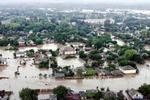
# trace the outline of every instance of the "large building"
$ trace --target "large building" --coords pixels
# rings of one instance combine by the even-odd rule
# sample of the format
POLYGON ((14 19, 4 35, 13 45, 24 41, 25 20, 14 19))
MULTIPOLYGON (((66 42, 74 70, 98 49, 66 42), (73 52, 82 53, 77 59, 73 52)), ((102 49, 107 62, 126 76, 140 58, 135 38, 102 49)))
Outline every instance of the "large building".
POLYGON ((107 23, 111 24, 115 23, 114 19, 110 19, 112 18, 108 19, 85 19, 84 21, 85 23, 94 24, 100 24, 104 25, 105 23, 109 24, 107 23))
POLYGON ((63 55, 75 55, 76 54, 76 50, 72 47, 70 46, 66 46, 60 49, 60 54, 63 55))

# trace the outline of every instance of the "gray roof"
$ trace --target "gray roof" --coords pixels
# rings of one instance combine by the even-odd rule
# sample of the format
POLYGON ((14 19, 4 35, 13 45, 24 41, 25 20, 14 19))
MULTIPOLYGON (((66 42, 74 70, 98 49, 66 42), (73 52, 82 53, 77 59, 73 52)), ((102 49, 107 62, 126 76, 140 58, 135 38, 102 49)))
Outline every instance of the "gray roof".
POLYGON ((132 96, 133 96, 138 94, 143 95, 136 90, 134 89, 130 89, 132 90, 128 90, 129 95, 132 96))

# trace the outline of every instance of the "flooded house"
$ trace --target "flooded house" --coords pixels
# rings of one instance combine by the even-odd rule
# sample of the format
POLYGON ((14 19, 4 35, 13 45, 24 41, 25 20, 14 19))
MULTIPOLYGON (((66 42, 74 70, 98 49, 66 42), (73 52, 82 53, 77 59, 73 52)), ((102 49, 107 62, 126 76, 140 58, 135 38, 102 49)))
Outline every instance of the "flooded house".
POLYGON ((117 96, 115 92, 111 91, 106 91, 104 94, 104 99, 109 100, 111 100, 111 98, 117 98, 117 96))
POLYGON ((119 70, 125 74, 136 74, 137 72, 137 70, 131 66, 129 65, 127 66, 123 66, 119 67, 119 70))
POLYGON ((143 100, 144 99, 143 95, 136 90, 134 89, 130 89, 132 90, 128 90, 126 91, 129 97, 133 100, 143 100))
POLYGON ((26 45, 25 40, 22 38, 20 38, 18 39, 19 47, 25 47, 26 45))
POLYGON ((53 94, 51 94, 49 98, 49 100, 57 100, 57 96, 53 94))
POLYGON ((61 72, 54 72, 54 77, 57 78, 64 78, 65 77, 65 73, 61 72))
POLYGON ((26 52, 22 51, 18 51, 14 53, 15 58, 21 58, 26 57, 26 52))
POLYGON ((2 56, 2 54, 0 54, 0 66, 6 66, 7 65, 7 61, 5 57, 4 59, 2 56))
POLYGON ((13 93, 10 91, 0 90, 0 100, 9 100, 9 96, 13 93))
POLYGON ((49 58, 45 55, 39 52, 36 52, 35 56, 33 60, 34 60, 34 64, 37 65, 41 62, 43 61, 47 61, 48 59, 49 58))
POLYGON ((66 43, 66 45, 70 46, 76 49, 79 49, 85 47, 85 44, 81 42, 72 42, 70 43, 66 43))
POLYGON ((68 56, 69 55, 75 55, 76 53, 76 51, 73 47, 69 46, 64 46, 66 47, 62 47, 60 50, 60 55, 68 56))
POLYGON ((29 40, 27 45, 30 46, 35 46, 37 45, 33 42, 35 41, 29 40))

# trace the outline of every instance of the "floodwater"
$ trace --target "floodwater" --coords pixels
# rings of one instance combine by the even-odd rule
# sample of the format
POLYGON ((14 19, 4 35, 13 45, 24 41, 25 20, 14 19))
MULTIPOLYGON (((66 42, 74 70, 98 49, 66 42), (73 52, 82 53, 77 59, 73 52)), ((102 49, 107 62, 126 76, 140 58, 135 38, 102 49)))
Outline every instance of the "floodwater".
MULTIPOLYGON (((145 65, 137 65, 139 69, 139 73, 138 75, 126 76, 122 78, 116 78, 104 79, 96 78, 92 79, 74 80, 57 80, 51 77, 51 76, 47 78, 39 78, 39 73, 50 75, 51 75, 52 71, 51 69, 47 70, 41 70, 36 67, 37 66, 32 65, 33 62, 32 59, 27 59, 26 58, 27 62, 26 66, 20 66, 19 70, 20 74, 18 77, 15 77, 14 73, 19 65, 19 63, 20 59, 13 59, 13 51, 8 51, 0 50, 0 54, 1 52, 5 58, 9 58, 7 59, 8 63, 8 66, 0 68, 0 76, 3 77, 10 77, 10 79, 6 79, 0 80, 0 90, 6 89, 4 90, 10 90, 14 92, 14 95, 11 96, 11 100, 17 99, 18 100, 19 97, 18 92, 23 88, 30 87, 28 88, 36 89, 40 89, 49 88, 51 89, 59 85, 63 85, 70 88, 75 90, 76 91, 88 89, 94 89, 98 86, 99 87, 103 87, 107 88, 108 87, 112 90, 117 91, 121 90, 125 90, 129 88, 137 88, 143 84, 143 83, 147 83, 150 84, 150 67, 146 67, 146 64, 149 65, 150 65, 150 61, 146 61, 146 63, 145 65)), ((78 57, 71 60, 66 60, 65 62, 62 58, 58 57, 58 64, 63 65, 70 65, 79 66, 83 64, 78 57)))
POLYGON ((64 67, 67 66, 71 66, 72 68, 81 67, 84 65, 84 61, 83 61, 80 59, 78 58, 80 57, 68 59, 64 59, 61 57, 57 57, 56 59, 58 63, 58 66, 64 67))

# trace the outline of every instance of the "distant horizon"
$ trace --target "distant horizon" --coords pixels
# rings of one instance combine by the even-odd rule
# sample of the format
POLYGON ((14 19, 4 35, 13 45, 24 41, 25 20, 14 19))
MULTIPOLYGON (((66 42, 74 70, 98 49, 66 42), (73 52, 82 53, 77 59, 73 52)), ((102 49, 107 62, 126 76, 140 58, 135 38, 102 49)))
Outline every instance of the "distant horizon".
POLYGON ((65 3, 70 4, 68 3, 77 4, 97 4, 97 3, 101 4, 105 3, 106 4, 135 4, 133 5, 138 4, 148 4, 149 3, 150 5, 150 0, 73 0, 75 1, 69 0, 1 0, 0 3, 1 4, 14 4, 29 3, 34 3, 32 4, 37 3, 65 3))
POLYGON ((92 3, 87 4, 79 3, 64 3, 66 2, 60 3, 44 3, 46 2, 40 3, 39 2, 33 3, 27 3, 29 2, 23 3, 19 3, 19 2, 17 3, 0 3, 0 8, 4 7, 17 8, 21 8, 19 7, 24 8, 22 7, 29 8, 27 7, 32 8, 54 8, 67 9, 76 8, 80 8, 95 9, 105 9, 109 8, 116 9, 137 9, 144 10, 142 9, 149 10, 150 10, 150 6, 149 6, 150 4, 149 3, 145 4, 120 4, 119 5, 117 4, 111 3, 113 4, 103 3, 94 3, 90 4, 92 3))

